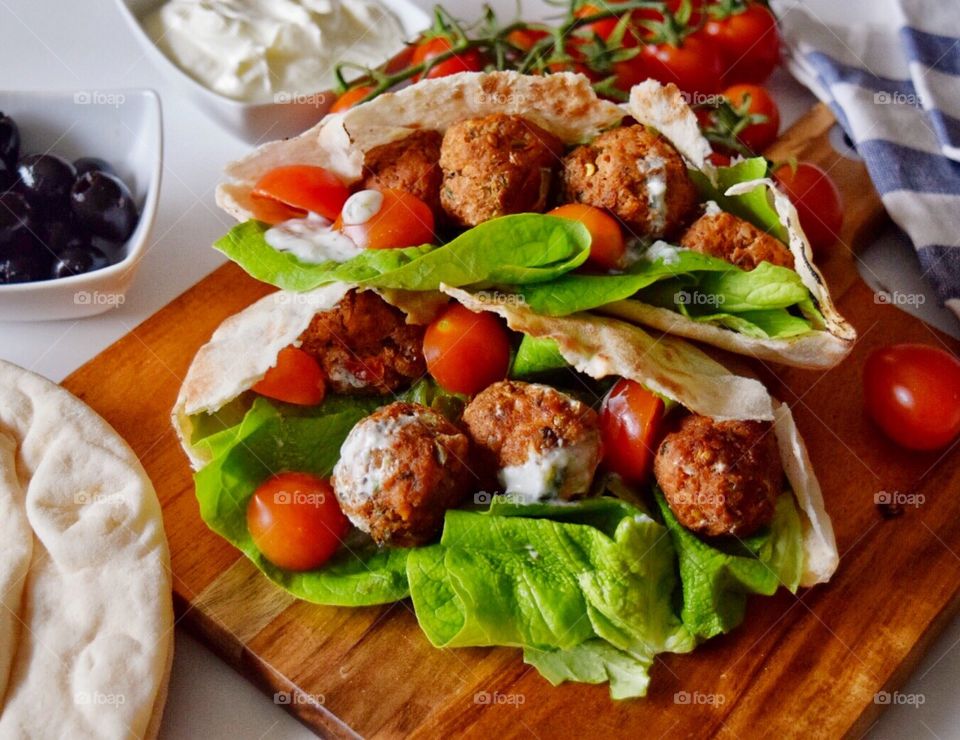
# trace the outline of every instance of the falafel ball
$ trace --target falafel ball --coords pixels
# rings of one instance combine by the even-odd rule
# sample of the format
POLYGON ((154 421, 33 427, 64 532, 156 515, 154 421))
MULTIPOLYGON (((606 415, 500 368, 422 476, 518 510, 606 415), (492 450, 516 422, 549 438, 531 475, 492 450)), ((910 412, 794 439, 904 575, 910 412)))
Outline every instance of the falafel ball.
POLYGON ((748 536, 772 521, 777 498, 783 490, 784 473, 771 423, 756 421, 716 421, 704 416, 692 414, 683 418, 676 429, 665 436, 658 449, 654 462, 654 474, 672 512, 685 528, 707 536, 733 535, 739 537, 748 536))
POLYGON ((403 312, 387 303, 375 292, 354 290, 348 293, 334 309, 317 314, 300 337, 301 348, 316 358, 322 369, 327 385, 333 392, 374 395, 386 394, 407 386, 425 373, 427 367, 421 350, 425 327, 407 324, 403 312))
POLYGON ((469 439, 440 413, 419 404, 397 402, 381 408, 355 425, 341 447, 340 458, 333 471, 332 485, 343 512, 355 526, 368 533, 378 545, 415 546, 431 541, 441 530, 446 510, 459 505, 469 491, 471 477, 466 463, 469 453, 469 439))
POLYGON ((463 422, 481 461, 496 469, 499 483, 505 491, 531 501, 554 496, 570 499, 588 492, 601 456, 601 442, 598 414, 587 405, 549 386, 511 381, 501 381, 489 386, 469 403, 463 414, 463 422))
POLYGON ((680 246, 725 260, 746 271, 751 271, 763 262, 792 269, 794 265, 793 255, 785 245, 773 236, 759 229, 747 221, 725 212, 703 215, 687 228, 680 241, 680 246))
POLYGON ((606 209, 619 218, 636 236, 657 239, 677 233, 693 212, 698 202, 698 194, 680 154, 667 139, 641 125, 619 127, 600 134, 589 144, 578 147, 565 157, 562 174, 564 197, 567 202, 579 202, 606 209))
POLYGON ((415 132, 399 140, 375 147, 367 152, 364 159, 362 188, 367 189, 381 190, 391 189, 404 191, 415 196, 428 205, 435 214, 440 214, 440 188, 443 175, 439 164, 442 135, 439 131, 424 129, 415 132))
POLYGON ((471 227, 498 216, 526 212, 542 212, 546 207, 554 169, 559 164, 564 148, 563 144, 557 137, 530 121, 516 115, 495 114, 484 117, 469 119, 452 124, 444 134, 440 156, 443 179, 440 194, 441 205, 452 221, 462 226, 471 227))

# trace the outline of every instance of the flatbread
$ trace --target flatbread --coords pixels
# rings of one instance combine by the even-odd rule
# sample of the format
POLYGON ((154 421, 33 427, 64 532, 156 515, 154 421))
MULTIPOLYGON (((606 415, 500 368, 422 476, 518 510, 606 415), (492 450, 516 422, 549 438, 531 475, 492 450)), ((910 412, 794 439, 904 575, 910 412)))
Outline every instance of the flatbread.
POLYGON ((169 554, 159 504, 154 489, 134 453, 104 420, 58 385, 0 360, 0 534, 4 539, 4 556, 0 570, 0 591, 5 609, 0 610, 0 737, 140 738, 156 736, 165 699, 173 648, 173 618, 169 554))
POLYGON ((516 303, 492 302, 462 290, 443 287, 444 292, 472 310, 493 312, 504 318, 512 329, 534 336, 555 339, 563 358, 579 371, 597 379, 612 376, 626 377, 670 398, 692 411, 721 421, 732 419, 772 421, 784 470, 800 509, 803 528, 804 566, 800 586, 810 586, 828 581, 838 565, 839 558, 831 522, 804 443, 796 427, 789 407, 772 398, 759 381, 734 375, 699 350, 681 340, 666 336, 653 338, 637 326, 612 319, 583 314, 560 318, 545 318, 516 303))
MULTIPOLYGON (((209 461, 204 452, 193 444, 194 416, 202 414, 215 414, 256 384, 275 363, 281 349, 296 344, 299 337, 309 326, 316 314, 334 308, 354 286, 344 283, 333 283, 305 293, 278 291, 266 296, 239 313, 225 320, 214 333, 209 342, 200 348, 192 361, 172 412, 173 424, 194 468, 199 469, 209 461)), ((416 293, 401 291, 375 291, 387 302, 403 311, 409 323, 427 324, 448 299, 438 293, 416 293)))

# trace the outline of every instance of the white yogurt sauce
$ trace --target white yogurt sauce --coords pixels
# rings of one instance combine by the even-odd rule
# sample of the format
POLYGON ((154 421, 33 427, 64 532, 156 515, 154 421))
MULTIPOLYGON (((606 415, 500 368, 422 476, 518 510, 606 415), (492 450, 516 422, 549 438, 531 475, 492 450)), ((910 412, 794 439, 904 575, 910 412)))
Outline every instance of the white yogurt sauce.
POLYGON ((380 211, 383 203, 383 194, 375 190, 367 189, 353 194, 346 200, 342 208, 341 215, 344 225, 359 225, 367 222, 380 211))
POLYGON ((720 215, 723 211, 716 202, 712 200, 708 200, 704 205, 704 215, 711 216, 720 215))
POLYGON ((570 494, 585 493, 588 487, 597 462, 594 445, 580 444, 571 446, 561 446, 538 452, 532 449, 526 461, 521 465, 503 467, 498 473, 498 479, 504 490, 524 503, 532 503, 564 493, 570 494))
POLYGON ((656 153, 650 153, 645 157, 637 160, 636 164, 639 172, 646 179, 647 202, 650 213, 650 225, 652 230, 658 234, 662 232, 666 225, 667 208, 666 195, 667 191, 666 170, 666 161, 656 153))
POLYGON ((343 262, 356 256, 364 251, 342 232, 333 229, 329 220, 311 212, 307 217, 288 220, 272 227, 265 232, 264 237, 266 242, 275 249, 291 253, 304 263, 317 264, 329 261, 343 262))
POLYGON ((398 20, 377 0, 168 0, 144 19, 144 27, 159 49, 187 73, 206 87, 229 98, 249 102, 296 102, 298 96, 308 96, 334 87, 334 69, 338 61, 376 67, 402 46, 403 32, 398 20))
POLYGON ((679 260, 680 249, 662 240, 657 240, 645 250, 643 258, 651 262, 662 260, 664 264, 669 265, 676 264, 679 260))

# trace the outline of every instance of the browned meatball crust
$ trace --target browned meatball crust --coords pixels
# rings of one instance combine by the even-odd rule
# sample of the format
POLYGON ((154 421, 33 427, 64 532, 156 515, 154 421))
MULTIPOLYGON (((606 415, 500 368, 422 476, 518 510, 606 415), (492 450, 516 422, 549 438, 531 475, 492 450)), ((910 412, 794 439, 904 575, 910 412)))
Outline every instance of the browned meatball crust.
POLYGON ((680 241, 680 246, 725 260, 742 269, 748 271, 755 269, 760 263, 765 262, 792 269, 794 265, 793 255, 786 246, 773 236, 762 231, 747 221, 725 212, 702 216, 689 226, 680 241))
POLYGON ((407 386, 426 372, 422 348, 424 327, 406 324, 404 313, 387 303, 373 291, 350 291, 334 309, 317 314, 305 332, 300 336, 301 348, 316 358, 322 369, 328 386, 334 393, 385 394, 407 386))
POLYGON ((564 148, 561 140, 535 124, 519 116, 495 114, 489 116, 461 121, 449 127, 443 138, 440 159, 443 177, 440 195, 441 205, 452 221, 462 226, 470 227, 499 216, 525 212, 542 212, 546 206, 554 168, 559 164, 564 148))
POLYGON ((777 498, 783 490, 783 471, 775 436, 770 422, 750 421, 716 421, 704 416, 692 414, 682 419, 677 428, 665 436, 658 449, 654 462, 654 474, 671 510, 682 525, 691 530, 707 536, 734 535, 740 537, 748 536, 772 521, 777 498))
POLYGON ((378 190, 395 189, 410 193, 426 203, 435 214, 440 212, 440 191, 442 176, 439 162, 442 133, 432 130, 420 130, 402 139, 376 147, 367 152, 364 159, 362 188, 378 190))
POLYGON ((431 541, 440 532, 446 510, 460 504, 469 491, 471 479, 468 467, 469 439, 439 412, 418 404, 398 402, 384 407, 357 423, 341 447, 341 457, 333 471, 332 482, 336 496, 345 515, 379 545, 414 546, 431 541))
POLYGON ((698 202, 698 194, 681 156, 668 140, 640 125, 615 128, 601 134, 589 144, 574 149, 564 160, 562 175, 564 199, 568 202, 579 202, 606 209, 616 216, 638 237, 661 238, 677 233, 693 212, 698 202))
POLYGON ((589 406, 549 386, 503 380, 490 386, 475 397, 464 410, 463 421, 481 463, 497 469, 499 481, 505 490, 533 499, 556 495, 567 499, 588 492, 601 455, 601 446, 598 414, 589 406))

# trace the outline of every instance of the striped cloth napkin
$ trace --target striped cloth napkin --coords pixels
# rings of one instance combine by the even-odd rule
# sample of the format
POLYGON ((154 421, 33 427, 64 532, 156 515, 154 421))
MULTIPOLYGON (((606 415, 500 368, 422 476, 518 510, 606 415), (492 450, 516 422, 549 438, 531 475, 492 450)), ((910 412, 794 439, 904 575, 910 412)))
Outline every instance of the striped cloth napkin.
POLYGON ((836 22, 837 13, 824 6, 839 0, 783 0, 772 4, 779 15, 788 52, 787 65, 792 74, 832 108, 838 120, 854 142, 893 221, 908 235, 916 248, 924 274, 946 306, 960 317, 960 0, 840 0, 851 22, 836 22))

